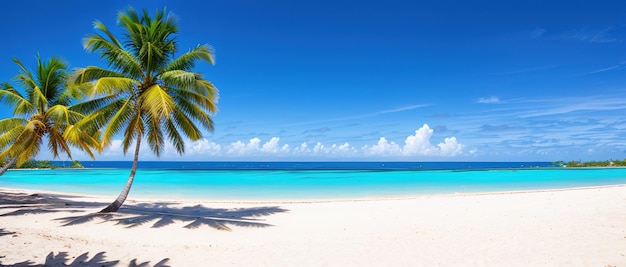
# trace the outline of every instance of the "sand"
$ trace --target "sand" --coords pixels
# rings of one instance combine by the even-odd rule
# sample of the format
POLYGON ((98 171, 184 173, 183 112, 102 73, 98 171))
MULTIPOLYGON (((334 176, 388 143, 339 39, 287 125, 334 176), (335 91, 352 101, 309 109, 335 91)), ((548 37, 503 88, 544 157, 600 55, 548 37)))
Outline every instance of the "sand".
POLYGON ((156 201, 131 198, 120 212, 110 215, 89 215, 105 206, 107 199, 46 193, 31 197, 32 191, 0 189, 0 261, 3 265, 36 266, 46 263, 51 266, 74 263, 78 266, 137 266, 227 266, 626 266, 626 186, 603 187, 546 191, 422 196, 400 199, 310 202, 187 202, 180 200, 156 201))

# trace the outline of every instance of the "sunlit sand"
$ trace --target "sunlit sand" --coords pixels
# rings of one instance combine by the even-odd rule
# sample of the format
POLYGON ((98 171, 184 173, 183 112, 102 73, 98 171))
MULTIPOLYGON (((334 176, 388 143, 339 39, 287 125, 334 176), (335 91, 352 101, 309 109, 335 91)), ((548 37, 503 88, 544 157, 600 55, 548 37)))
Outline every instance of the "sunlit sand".
POLYGON ((1 263, 7 265, 29 261, 36 264, 63 262, 67 264, 78 260, 105 265, 127 266, 132 261, 137 264, 146 263, 150 266, 346 266, 600 266, 626 265, 626 185, 581 189, 488 194, 417 196, 413 198, 358 201, 247 203, 214 202, 148 201, 133 198, 117 213, 105 215, 95 214, 109 199, 46 194, 30 195, 36 192, 4 189, 1 194, 0 217, 1 263))

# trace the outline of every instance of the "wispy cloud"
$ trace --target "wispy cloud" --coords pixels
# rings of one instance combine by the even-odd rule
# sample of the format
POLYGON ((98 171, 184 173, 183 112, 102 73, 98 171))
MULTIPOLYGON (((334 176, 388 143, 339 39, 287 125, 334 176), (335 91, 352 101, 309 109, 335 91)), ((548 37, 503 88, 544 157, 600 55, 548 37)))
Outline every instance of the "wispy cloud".
POLYGON ((309 133, 313 132, 314 133, 325 133, 331 130, 330 129, 329 127, 320 127, 322 128, 313 129, 304 131, 303 133, 309 133))
POLYGON ((486 104, 499 103, 500 101, 499 97, 491 96, 493 97, 484 98, 480 98, 475 102, 477 103, 486 104))
POLYGON ((508 75, 521 74, 535 72, 547 70, 552 69, 558 67, 557 65, 544 65, 546 66, 542 66, 525 68, 514 70, 499 72, 488 73, 486 74, 495 75, 508 75))
POLYGON ((626 109, 626 99, 612 98, 596 98, 590 97, 588 98, 575 98, 563 99, 558 102, 554 102, 549 106, 545 106, 539 109, 536 108, 531 110, 521 112, 518 116, 520 118, 527 118, 544 116, 568 114, 569 113, 583 111, 590 112, 626 109))
POLYGON ((516 129, 516 127, 513 127, 508 125, 502 124, 504 125, 496 125, 484 124, 486 125, 482 125, 481 128, 483 131, 490 132, 497 132, 508 131, 516 129))
POLYGON ((536 39, 542 36, 546 31, 546 29, 540 28, 533 30, 528 33, 530 38, 532 39, 536 39))
POLYGON ((363 114, 351 116, 343 117, 336 118, 324 120, 312 121, 292 124, 289 126, 296 126, 313 124, 322 123, 342 121, 359 119, 377 116, 379 115, 386 114, 402 112, 430 106, 429 104, 418 104, 416 105, 412 105, 406 106, 385 110, 378 111, 370 113, 363 114))
POLYGON ((617 70, 622 69, 626 66, 626 62, 622 62, 618 64, 613 66, 608 67, 595 70, 588 73, 586 74, 594 74, 601 73, 609 71, 617 70))
POLYGON ((394 113, 405 111, 412 110, 420 108, 430 106, 426 104, 422 104, 420 105, 413 105, 396 108, 392 109, 379 111, 371 114, 368 114, 372 116, 381 114, 394 113))
POLYGON ((613 28, 613 26, 609 26, 602 29, 594 29, 584 28, 567 32, 563 34, 557 36, 557 39, 572 40, 587 42, 594 43, 602 43, 617 42, 621 40, 610 36, 610 32, 613 28))

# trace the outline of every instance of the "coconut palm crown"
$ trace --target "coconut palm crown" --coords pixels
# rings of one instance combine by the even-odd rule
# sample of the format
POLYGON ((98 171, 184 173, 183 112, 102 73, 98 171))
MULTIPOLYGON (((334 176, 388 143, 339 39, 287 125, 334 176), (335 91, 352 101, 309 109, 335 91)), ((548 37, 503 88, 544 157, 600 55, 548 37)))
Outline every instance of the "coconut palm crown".
POLYGON ((115 135, 121 134, 124 154, 134 143, 135 149, 131 173, 124 188, 117 199, 101 212, 116 211, 125 201, 135 176, 142 137, 146 138, 150 149, 159 157, 163 151, 166 140, 170 142, 178 153, 182 155, 185 150, 185 137, 191 140, 197 140, 203 137, 203 130, 209 132, 213 130, 213 121, 209 114, 216 113, 217 89, 200 74, 192 71, 197 61, 204 61, 213 64, 214 58, 211 49, 208 45, 200 45, 175 58, 177 47, 175 36, 178 29, 172 16, 166 14, 166 10, 157 11, 152 18, 145 9, 141 15, 130 7, 118 15, 118 24, 122 29, 124 38, 120 41, 101 21, 95 21, 94 26, 97 33, 87 37, 84 41, 84 48, 89 52, 99 53, 102 60, 108 63, 108 68, 93 66, 75 70, 71 80, 76 85, 85 89, 92 98, 81 105, 81 110, 93 113, 84 119, 80 126, 88 130, 102 129, 102 147, 109 145, 115 135))
POLYGON ((48 148, 54 157, 58 159, 63 152, 71 159, 70 146, 74 146, 86 152, 94 159, 93 150, 100 151, 100 145, 99 134, 96 129, 89 131, 82 131, 74 127, 77 122, 84 118, 83 114, 77 111, 76 107, 71 105, 74 99, 81 96, 80 91, 66 89, 66 64, 57 57, 53 57, 48 61, 43 61, 38 55, 36 72, 31 72, 17 59, 13 59, 20 69, 19 74, 14 78, 22 88, 22 92, 7 82, 0 84, 0 102, 14 109, 12 117, 0 119, 0 159, 8 159, 8 163, 0 171, 1 176, 11 165, 16 164, 18 167, 39 153, 46 137, 48 148))

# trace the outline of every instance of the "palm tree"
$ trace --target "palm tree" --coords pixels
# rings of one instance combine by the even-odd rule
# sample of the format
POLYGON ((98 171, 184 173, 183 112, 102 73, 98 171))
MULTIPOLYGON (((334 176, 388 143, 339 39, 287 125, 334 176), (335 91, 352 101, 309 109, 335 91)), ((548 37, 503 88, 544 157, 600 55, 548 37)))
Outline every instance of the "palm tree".
MULTIPOLYGON (((173 57, 177 49, 175 37, 178 28, 171 16, 167 15, 165 9, 151 17, 145 9, 141 16, 130 8, 118 15, 118 24, 125 34, 122 43, 99 21, 94 22, 94 28, 99 32, 86 38, 83 47, 89 52, 98 52, 108 64, 109 68, 91 66, 76 70, 72 78, 73 84, 89 87, 88 92, 94 99, 83 103, 82 110, 86 112, 93 112, 83 120, 96 123, 90 127, 103 127, 102 146, 108 146, 115 135, 119 133, 123 134, 123 148, 125 155, 134 142, 135 147, 132 168, 125 186, 115 201, 100 212, 115 212, 121 207, 128 195, 136 173, 141 142, 145 136, 152 151, 158 156, 162 153, 166 139, 170 141, 181 156, 185 151, 184 136, 194 141, 203 137, 201 128, 209 132, 213 130, 213 122, 209 114, 213 114, 216 110, 217 89, 200 74, 191 71, 199 59, 213 64, 213 55, 208 45, 200 45, 177 57, 173 57)), ((87 128, 90 132, 96 129, 87 128)))
POLYGON ((74 98, 79 98, 81 95, 79 90, 70 90, 65 87, 67 77, 66 66, 59 58, 53 57, 44 63, 38 55, 36 72, 32 73, 17 59, 12 59, 19 67, 21 72, 14 78, 23 88, 25 94, 21 93, 8 82, 0 83, 0 101, 14 108, 13 117, 5 118, 0 120, 0 159, 8 159, 8 162, 0 170, 0 176, 11 166, 15 164, 19 166, 38 154, 45 137, 47 137, 47 146, 55 158, 59 157, 60 153, 64 153, 71 158, 70 145, 75 146, 86 152, 93 158, 92 148, 99 151, 100 147, 97 130, 89 131, 82 131, 73 125, 83 118, 83 114, 76 111, 74 106, 70 106, 74 98))

